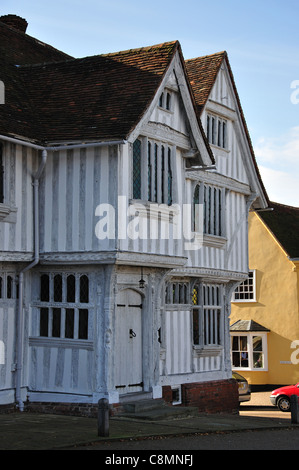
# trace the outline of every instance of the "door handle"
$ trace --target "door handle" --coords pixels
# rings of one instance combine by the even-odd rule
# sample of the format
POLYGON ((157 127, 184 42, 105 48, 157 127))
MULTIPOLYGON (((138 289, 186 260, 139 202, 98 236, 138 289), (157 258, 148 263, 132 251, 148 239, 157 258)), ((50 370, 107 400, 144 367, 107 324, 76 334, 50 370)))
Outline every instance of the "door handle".
POLYGON ((130 338, 136 337, 136 333, 132 330, 134 329, 130 329, 129 331, 130 335, 130 338))

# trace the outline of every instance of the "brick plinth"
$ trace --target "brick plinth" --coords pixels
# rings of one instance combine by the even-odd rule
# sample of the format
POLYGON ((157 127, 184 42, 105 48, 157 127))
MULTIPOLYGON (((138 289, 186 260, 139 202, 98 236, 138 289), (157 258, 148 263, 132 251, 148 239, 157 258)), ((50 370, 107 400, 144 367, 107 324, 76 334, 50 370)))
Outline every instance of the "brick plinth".
MULTIPOLYGON (((236 381, 232 379, 227 380, 211 381, 208 382, 181 384, 182 404, 184 406, 197 406, 200 413, 236 413, 239 409, 238 390, 238 386, 236 381)), ((163 397, 166 402, 171 402, 171 386, 167 386, 163 388, 163 397)))

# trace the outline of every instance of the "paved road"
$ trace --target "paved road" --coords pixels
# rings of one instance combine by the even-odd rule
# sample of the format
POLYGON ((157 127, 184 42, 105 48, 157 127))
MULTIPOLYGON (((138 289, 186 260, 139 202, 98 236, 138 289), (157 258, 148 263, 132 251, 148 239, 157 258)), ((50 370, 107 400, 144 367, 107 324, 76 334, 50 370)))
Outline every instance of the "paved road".
POLYGON ((99 444, 79 449, 103 451, 105 458, 110 455, 115 451, 127 451, 122 455, 129 455, 132 450, 132 456, 138 455, 138 451, 148 451, 157 454, 158 451, 174 451, 187 454, 193 452, 195 460, 200 455, 195 451, 210 450, 299 450, 299 429, 276 429, 274 430, 263 430, 213 434, 206 435, 149 439, 137 441, 114 442, 99 444))
MULTIPOLYGON (((126 451, 125 456, 132 450, 132 456, 134 452, 143 451, 147 451, 148 455, 153 451, 178 451, 176 452, 184 451, 186 455, 189 451, 194 453, 194 461, 200 462, 199 457, 200 451, 205 450, 299 450, 299 428, 294 429, 277 429, 269 430, 265 429, 250 431, 245 431, 224 433, 222 432, 212 434, 189 436, 147 439, 138 441, 131 441, 99 443, 92 446, 80 448, 86 450, 94 450, 103 451, 103 459, 110 455, 115 451, 126 451)), ((290 419, 290 413, 283 413, 269 403, 269 392, 263 393, 253 394, 251 402, 241 404, 240 409, 240 415, 268 418, 276 418, 284 422, 290 419)))

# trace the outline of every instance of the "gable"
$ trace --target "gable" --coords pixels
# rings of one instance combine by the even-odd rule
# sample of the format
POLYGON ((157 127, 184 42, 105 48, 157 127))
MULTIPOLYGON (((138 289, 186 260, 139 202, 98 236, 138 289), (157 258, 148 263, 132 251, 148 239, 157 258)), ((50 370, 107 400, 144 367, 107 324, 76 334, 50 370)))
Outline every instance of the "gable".
POLYGON ((222 52, 213 55, 186 61, 187 71, 195 96, 196 101, 201 117, 203 126, 208 137, 216 162, 217 172, 234 179, 249 186, 253 195, 257 198, 254 203, 254 207, 267 207, 269 201, 259 173, 245 119, 226 52, 222 52), (218 141, 219 130, 224 122, 225 124, 225 145, 218 141), (211 133, 208 129, 209 125, 207 121, 209 114, 213 120, 214 132, 214 141, 212 142, 211 133))
POLYGON ((155 94, 153 99, 148 108, 128 139, 132 142, 142 133, 150 138, 154 138, 171 142, 181 149, 186 158, 186 166, 208 166, 214 164, 214 158, 206 138, 201 121, 196 111, 196 105, 193 98, 193 94, 186 76, 184 65, 180 51, 177 51, 173 58, 163 79, 155 94))

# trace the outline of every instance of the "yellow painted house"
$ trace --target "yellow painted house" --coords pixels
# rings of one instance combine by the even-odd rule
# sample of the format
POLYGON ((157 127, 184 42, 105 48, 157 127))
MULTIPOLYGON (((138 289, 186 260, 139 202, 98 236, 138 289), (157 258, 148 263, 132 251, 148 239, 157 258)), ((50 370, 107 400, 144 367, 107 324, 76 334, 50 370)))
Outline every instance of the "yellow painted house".
POLYGON ((292 207, 272 202, 270 211, 251 212, 249 216, 249 276, 247 280, 238 286, 233 295, 230 321, 232 365, 233 370, 238 371, 245 377, 251 385, 259 387, 292 384, 299 382, 299 208, 292 207))

